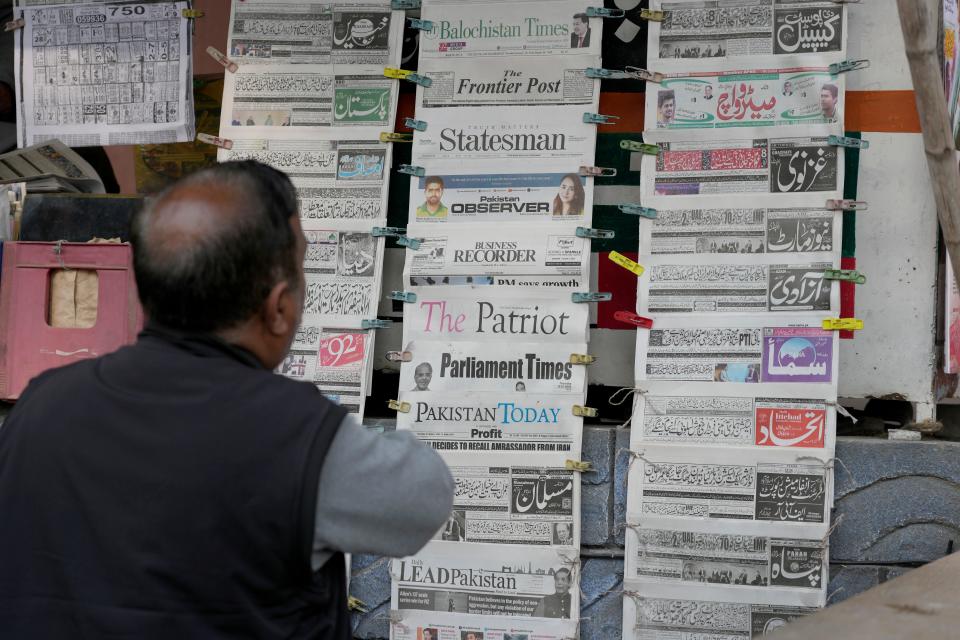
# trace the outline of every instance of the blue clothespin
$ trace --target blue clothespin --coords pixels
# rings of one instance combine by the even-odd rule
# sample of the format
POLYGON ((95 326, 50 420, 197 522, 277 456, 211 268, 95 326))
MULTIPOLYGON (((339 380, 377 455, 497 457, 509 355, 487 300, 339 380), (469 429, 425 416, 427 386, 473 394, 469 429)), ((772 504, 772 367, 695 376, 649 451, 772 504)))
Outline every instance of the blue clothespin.
POLYGON ((361 321, 361 329, 384 329, 389 327, 393 324, 391 320, 371 319, 365 319, 361 321))
POLYGON ((585 75, 590 78, 605 79, 623 79, 632 78, 632 75, 623 70, 615 70, 590 67, 585 70, 585 75))
POLYGON ((633 140, 621 140, 620 145, 621 149, 639 152, 648 155, 658 155, 660 151, 660 147, 655 144, 651 144, 633 140))
POLYGON ((405 235, 407 229, 396 227, 373 227, 371 230, 371 236, 376 237, 396 237, 405 235))
POLYGON ((577 237, 593 239, 607 239, 615 237, 615 231, 611 230, 587 228, 585 227, 577 227, 575 232, 577 237))
POLYGON ((828 68, 830 75, 836 75, 852 71, 864 69, 870 67, 870 61, 867 59, 863 59, 859 60, 849 60, 836 63, 830 64, 828 68))
POLYGON ((602 7, 587 7, 586 11, 587 17, 614 18, 620 18, 625 16, 625 11, 621 9, 610 9, 602 7))
POLYGON ((408 21, 411 27, 416 30, 426 31, 428 32, 433 30, 433 22, 429 20, 425 20, 413 18, 408 18, 408 21))
POLYGON ((622 204, 618 205, 619 210, 627 214, 636 215, 649 219, 657 219, 657 211, 656 209, 644 207, 636 204, 631 204, 622 204))
POLYGON ((615 120, 621 119, 619 116, 608 115, 585 112, 583 115, 583 122, 589 124, 613 124, 615 120))
POLYGON ((413 165, 405 164, 401 164, 398 169, 398 172, 409 175, 418 177, 422 177, 426 176, 424 167, 413 165))
POLYGON ((415 303, 417 299, 417 295, 413 292, 401 291, 392 291, 388 296, 389 299, 399 301, 406 303, 415 303))
POLYGON ((584 303, 608 301, 612 299, 612 293, 606 292, 572 292, 571 297, 573 303, 584 303))
POLYGON ((404 125, 405 127, 419 131, 427 131, 427 122, 408 117, 404 118, 404 125))
POLYGON ((421 243, 420 239, 415 238, 411 238, 407 236, 402 236, 397 238, 396 242, 400 246, 408 248, 412 250, 419 250, 421 243))
POLYGON ((391 0, 391 10, 413 10, 421 8, 421 0, 391 0))
POLYGON ((848 137, 833 135, 828 136, 828 144, 832 146, 836 146, 848 148, 855 148, 865 150, 869 148, 869 141, 851 137, 848 137))

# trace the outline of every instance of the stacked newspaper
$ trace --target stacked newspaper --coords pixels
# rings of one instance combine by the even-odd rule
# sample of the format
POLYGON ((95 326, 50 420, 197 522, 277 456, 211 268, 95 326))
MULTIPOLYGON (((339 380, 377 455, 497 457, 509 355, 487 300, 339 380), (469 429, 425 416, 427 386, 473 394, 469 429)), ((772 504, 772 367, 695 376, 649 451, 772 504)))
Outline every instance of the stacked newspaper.
POLYGON ((646 268, 639 282, 637 312, 654 320, 653 328, 638 330, 635 397, 628 482, 623 638, 644 640, 663 637, 759 637, 825 605, 837 404, 838 334, 822 327, 822 320, 839 315, 839 285, 826 272, 840 268, 842 212, 828 202, 843 198, 844 149, 830 144, 829 135, 843 136, 844 77, 828 67, 845 59, 847 32, 845 5, 823 0, 759 0, 722 7, 693 0, 653 1, 653 9, 666 11, 664 22, 651 24, 647 66, 664 77, 647 85, 644 138, 659 143, 659 153, 642 160, 642 201, 658 211, 655 219, 641 221, 639 262, 646 268))
POLYGON ((75 152, 58 140, 52 139, 30 147, 16 150, 0 155, 0 184, 24 184, 30 193, 106 193, 101 179, 93 167, 75 152))
POLYGON ((590 242, 576 228, 591 226, 593 179, 580 175, 580 166, 593 166, 597 126, 583 122, 583 114, 597 112, 600 82, 587 77, 586 68, 600 67, 601 20, 586 17, 583 1, 424 0, 421 18, 432 22, 431 30, 421 32, 419 72, 431 85, 417 87, 416 118, 427 126, 414 134, 412 165, 423 170, 411 182, 407 236, 417 242, 407 249, 404 282, 406 293, 403 346, 393 357, 401 361, 398 428, 410 430, 441 453, 456 477, 455 512, 433 541, 417 555, 394 562, 391 634, 395 640, 513 640, 574 638, 578 631, 579 607, 580 477, 568 463, 580 460, 587 371, 570 356, 588 353, 589 304, 574 303, 572 293, 589 291, 590 242))
POLYGON ((304 318, 290 353, 278 369, 281 374, 315 383, 323 393, 362 418, 371 380, 374 331, 363 324, 376 319, 382 281, 384 238, 373 235, 374 227, 385 226, 392 144, 380 142, 380 133, 392 131, 396 115, 397 85, 383 76, 383 68, 400 64, 404 16, 385 0, 350 0, 294 2, 287 0, 233 0, 227 56, 237 70, 226 72, 220 132, 225 147, 218 151, 219 161, 256 159, 287 173, 298 191, 301 222, 308 240, 305 265, 307 284, 304 318))

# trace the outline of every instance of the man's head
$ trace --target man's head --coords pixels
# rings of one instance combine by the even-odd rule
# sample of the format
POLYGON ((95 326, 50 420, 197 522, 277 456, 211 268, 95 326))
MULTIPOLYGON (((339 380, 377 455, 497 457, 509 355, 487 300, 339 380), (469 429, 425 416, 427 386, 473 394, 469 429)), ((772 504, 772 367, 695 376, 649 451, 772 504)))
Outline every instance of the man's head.
POLYGON ((573 18, 573 31, 578 37, 585 35, 589 27, 589 16, 585 13, 576 13, 573 18))
POLYGON ((565 568, 561 568, 554 573, 555 592, 558 594, 567 594, 571 585, 571 573, 569 569, 565 568))
POLYGON ((667 90, 658 92, 658 106, 659 120, 662 122, 670 122, 673 120, 675 113, 675 92, 672 90, 667 90))
POLYGON ((571 532, 571 525, 567 523, 557 523, 557 537, 558 541, 562 544, 566 544, 570 542, 572 537, 571 532))
POLYGON ((708 98, 712 98, 713 91, 712 89, 712 85, 706 85, 704 89, 704 97, 710 99, 708 98))
POLYGON ((444 186, 444 182, 442 178, 438 176, 426 177, 424 186, 425 192, 425 200, 427 205, 432 208, 437 207, 440 203, 443 196, 444 186))
POLYGON ((131 229, 135 275, 141 302, 149 321, 185 333, 215 334, 254 353, 266 368, 275 368, 285 357, 301 319, 304 295, 303 261, 307 244, 300 226, 296 191, 288 178, 281 172, 255 161, 222 163, 187 176, 152 199, 132 220, 131 229))
POLYGON ((432 367, 428 362, 423 362, 416 367, 414 373, 414 379, 417 391, 424 391, 428 390, 429 384, 432 378, 432 367))
POLYGON ((838 99, 838 87, 833 84, 824 84, 820 93, 820 103, 822 112, 824 117, 831 118, 835 116, 836 107, 838 99))
POLYGON ((432 629, 423 629, 422 632, 422 636, 423 640, 435 640, 432 629))
POLYGON ((791 94, 793 90, 791 81, 788 80, 784 82, 783 87, 783 92, 786 96, 791 94))
POLYGON ((465 640, 478 640, 477 635, 476 633, 472 632, 468 632, 466 635, 465 640))

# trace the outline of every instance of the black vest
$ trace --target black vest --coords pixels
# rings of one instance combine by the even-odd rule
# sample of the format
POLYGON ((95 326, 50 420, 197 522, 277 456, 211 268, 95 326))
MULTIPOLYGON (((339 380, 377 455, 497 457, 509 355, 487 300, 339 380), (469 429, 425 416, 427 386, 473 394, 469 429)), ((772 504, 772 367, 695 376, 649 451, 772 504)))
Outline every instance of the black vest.
POLYGON ((0 430, 0 637, 4 640, 108 639, 113 640, 350 639, 343 555, 337 554, 315 573, 310 569, 318 480, 329 446, 346 412, 324 398, 313 385, 288 380, 261 367, 251 354, 211 338, 186 337, 152 327, 135 344, 110 355, 42 374, 32 382, 0 430))

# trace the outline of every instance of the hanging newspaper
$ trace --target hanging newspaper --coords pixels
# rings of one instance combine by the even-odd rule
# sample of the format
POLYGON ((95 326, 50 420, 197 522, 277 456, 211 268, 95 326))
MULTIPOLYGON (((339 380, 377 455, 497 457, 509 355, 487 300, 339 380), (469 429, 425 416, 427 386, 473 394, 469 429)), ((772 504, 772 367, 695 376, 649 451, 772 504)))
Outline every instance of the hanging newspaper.
POLYGON ((551 56, 575 54, 587 54, 600 57, 603 19, 587 17, 583 0, 485 0, 465 2, 461 0, 425 0, 421 12, 422 18, 433 22, 433 28, 420 34, 420 61, 436 58, 477 58, 495 56, 551 56))
POLYGON ((583 394, 586 390, 586 378, 585 365, 575 365, 570 362, 571 353, 586 354, 586 344, 570 342, 561 345, 525 343, 503 341, 496 343, 443 342, 427 340, 408 344, 406 349, 412 360, 402 363, 399 389, 415 392, 435 391, 445 398, 452 392, 461 392, 467 387, 473 392, 549 394, 583 394))
POLYGON ((357 413, 362 421, 369 382, 369 376, 374 345, 374 332, 325 326, 306 320, 298 329, 291 350, 276 371, 293 379, 314 383, 323 394, 353 413, 357 413))
POLYGON ((843 135, 844 75, 832 75, 826 66, 804 66, 797 60, 776 61, 751 59, 752 69, 674 73, 668 74, 658 86, 651 85, 646 95, 644 140, 648 142, 694 140, 719 140, 743 136, 736 129, 771 132, 777 127, 780 134, 816 136, 843 135))
POLYGON ((784 602, 810 607, 825 606, 829 565, 826 541, 813 537, 769 535, 757 525, 751 526, 741 521, 692 521, 657 519, 654 524, 632 525, 645 519, 628 516, 624 578, 642 595, 660 595, 659 587, 668 585, 684 589, 683 595, 693 599, 712 599, 751 603, 765 596, 784 602))
POLYGON ((403 317, 404 342, 435 339, 450 342, 501 342, 508 341, 563 344, 588 342, 589 305, 573 303, 569 295, 559 295, 535 290, 516 293, 497 289, 484 290, 476 289, 422 287, 416 289, 416 302, 405 305, 403 317))
POLYGON ((682 66, 688 69, 698 69, 716 65, 718 59, 768 55, 787 56, 815 54, 817 59, 825 57, 832 63, 846 58, 847 17, 844 5, 828 0, 741 0, 734 4, 688 0, 652 0, 651 8, 667 12, 663 23, 649 22, 648 65, 653 69, 682 66))
POLYGON ((55 137, 70 147, 169 143, 193 140, 194 132, 189 21, 180 15, 189 2, 158 2, 133 4, 72 3, 67 6, 31 6, 14 13, 24 19, 24 26, 15 33, 15 56, 18 147, 28 147, 55 137))
POLYGON ((637 308, 641 316, 650 313, 665 314, 711 313, 760 314, 768 312, 814 312, 837 315, 840 309, 839 285, 825 278, 825 271, 839 268, 839 256, 833 262, 809 262, 797 253, 794 261, 782 264, 765 264, 782 256, 737 255, 722 259, 724 263, 704 263, 702 256, 677 256, 640 259, 646 268, 639 280, 637 308))
POLYGON ((417 87, 417 114, 428 120, 432 109, 439 107, 483 106, 583 105, 586 110, 595 111, 599 103, 600 81, 586 77, 586 68, 598 66, 597 56, 570 56, 551 58, 548 64, 541 59, 507 58, 484 61, 481 65, 471 60, 448 59, 444 60, 428 59, 420 61, 419 72, 430 77, 431 87, 417 87))
POLYGON ((483 107, 464 107, 430 110, 427 115, 428 130, 414 132, 413 156, 417 164, 424 167, 427 172, 442 174, 445 167, 455 166, 466 160, 493 160, 501 162, 521 159, 536 161, 537 165, 544 160, 561 160, 569 163, 567 172, 576 173, 582 165, 593 165, 595 150, 597 125, 583 122, 584 106, 558 106, 512 109, 507 119, 500 110, 483 107))
POLYGON ((793 254, 798 253, 819 254, 816 259, 823 260, 831 256, 838 256, 841 248, 842 212, 823 209, 785 209, 740 208, 736 209, 691 209, 659 210, 656 220, 640 222, 640 254, 793 254))
POLYGON ((312 2, 293 2, 289 0, 233 0, 230 24, 228 55, 232 61, 243 65, 270 63, 341 64, 398 66, 404 17, 402 12, 392 12, 388 2, 371 0, 312 2))
MULTIPOLYGON (((838 341, 836 333, 821 329, 819 321, 800 321, 790 317, 790 323, 777 324, 760 320, 729 320, 691 318, 661 319, 653 330, 638 330, 637 355, 635 377, 636 381, 651 380, 727 383, 788 383, 792 385, 803 383, 832 385, 837 381, 838 341)), ((768 387, 773 395, 784 386, 768 387)))
POLYGON ((506 231, 498 227, 487 226, 464 233, 428 225, 412 225, 407 228, 407 235, 420 241, 418 249, 408 249, 404 278, 409 286, 460 285, 515 287, 587 288, 591 240, 577 237, 575 225, 559 225, 549 228, 513 225, 506 231))
POLYGON ((753 206, 823 207, 828 199, 842 198, 844 167, 844 148, 829 145, 826 138, 787 138, 783 139, 749 139, 708 142, 661 142, 658 156, 645 156, 642 161, 641 177, 642 199, 646 206, 668 208, 743 206, 746 195, 753 206))
POLYGON ((641 595, 624 586, 629 593, 624 597, 623 616, 623 640, 660 640, 665 637, 686 639, 735 640, 758 638, 772 634, 788 624, 818 612, 819 608, 767 603, 733 603, 716 600, 692 600, 682 590, 670 598, 641 595))
POLYGON ((593 195, 593 178, 580 176, 568 161, 537 161, 535 169, 528 163, 513 163, 505 166, 504 162, 481 161, 464 168, 457 163, 441 174, 431 174, 410 180, 409 223, 444 225, 463 223, 545 223, 549 227, 571 222, 589 226, 592 219, 593 195))
MULTIPOLYGON (((565 393, 557 394, 517 392, 513 391, 500 393, 465 391, 461 388, 458 393, 420 391, 401 386, 400 403, 409 403, 409 410, 397 413, 397 428, 409 430, 432 447, 443 452, 518 452, 547 454, 560 451, 573 459, 579 459, 583 420, 573 414, 573 407, 583 402, 583 394, 565 393)), ((424 362, 415 366, 416 386, 429 385, 431 373, 424 362)))
POLYGON ((480 462, 474 453, 443 453, 455 482, 453 511, 448 521, 434 539, 452 542, 553 546, 579 549, 580 499, 580 481, 577 473, 563 468, 567 455, 538 454, 534 460, 528 455, 486 454, 480 462))
POLYGON ((220 131, 220 137, 232 140, 239 137, 296 140, 332 130, 347 130, 353 136, 377 134, 393 129, 396 110, 398 83, 383 76, 383 68, 348 65, 329 65, 321 67, 297 65, 254 65, 241 67, 236 73, 226 73, 225 79, 220 131))
POLYGON ((252 159, 270 165, 288 174, 297 190, 301 221, 305 229, 354 228, 361 222, 372 225, 386 221, 387 186, 391 161, 391 146, 374 139, 362 140, 324 138, 298 141, 290 140, 235 140, 230 150, 218 149, 219 162, 252 159))
POLYGON ((391 610, 458 613, 470 616, 499 616, 575 620, 579 617, 579 557, 576 550, 559 547, 497 546, 466 553, 460 543, 431 542, 415 556, 393 560, 391 610))
POLYGON ((728 449, 659 446, 651 445, 636 453, 629 470, 627 510, 649 525, 652 518, 726 519, 769 523, 764 530, 779 535, 791 534, 818 539, 825 536, 833 501, 832 486, 833 474, 826 452, 775 449, 747 452, 728 449))
POLYGON ((359 327, 362 320, 377 316, 384 245, 383 238, 374 237, 367 231, 352 231, 310 230, 305 232, 307 242, 304 268, 306 285, 303 315, 307 320, 318 319, 329 324, 359 327))
POLYGON ((391 612, 391 640, 569 640, 575 637, 578 626, 577 621, 554 619, 534 619, 510 618, 429 611, 408 610, 401 612, 391 612))
POLYGON ((713 382, 685 383, 642 381, 643 392, 635 400, 630 447, 639 450, 650 444, 668 444, 676 446, 806 448, 834 451, 836 430, 836 391, 824 393, 823 385, 812 386, 796 385, 777 390, 775 397, 759 395, 752 386, 727 385, 719 395, 713 382))

